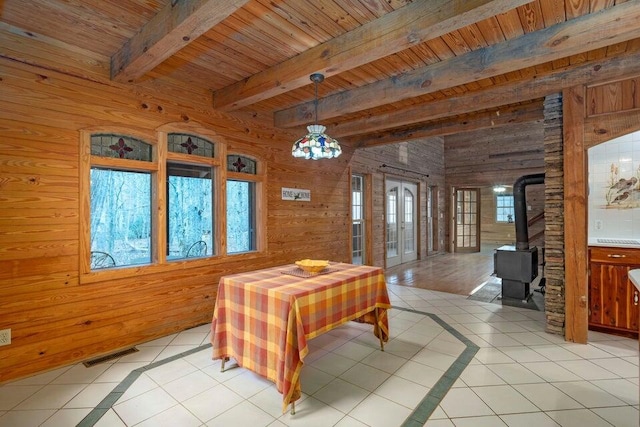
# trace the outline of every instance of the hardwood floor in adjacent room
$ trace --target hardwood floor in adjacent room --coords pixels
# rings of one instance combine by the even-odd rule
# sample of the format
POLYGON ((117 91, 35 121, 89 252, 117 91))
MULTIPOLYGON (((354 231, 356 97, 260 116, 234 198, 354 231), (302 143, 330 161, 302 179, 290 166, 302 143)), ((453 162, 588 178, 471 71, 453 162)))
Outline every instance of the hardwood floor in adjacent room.
POLYGON ((387 284, 392 284, 464 295, 469 295, 475 289, 491 278, 494 268, 493 254, 495 249, 501 246, 500 244, 482 245, 480 253, 449 253, 433 256, 425 259, 400 265, 386 269, 386 278, 387 284))

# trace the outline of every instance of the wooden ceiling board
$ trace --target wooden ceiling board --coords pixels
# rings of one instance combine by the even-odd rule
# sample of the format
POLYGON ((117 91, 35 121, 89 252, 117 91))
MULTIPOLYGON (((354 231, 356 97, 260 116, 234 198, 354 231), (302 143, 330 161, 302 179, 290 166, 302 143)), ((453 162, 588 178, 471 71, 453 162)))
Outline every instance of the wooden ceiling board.
POLYGON ((373 14, 375 18, 379 18, 385 14, 391 12, 395 10, 387 1, 383 0, 374 1, 370 0, 359 0, 360 3, 365 7, 373 14))
POLYGON ((544 20, 542 15, 542 11, 540 7, 539 2, 536 1, 520 7, 518 10, 521 23, 526 34, 545 28, 544 24, 544 20))
POLYGON ((568 19, 574 18, 585 14, 590 13, 591 6, 591 2, 588 0, 569 0, 565 2, 565 10, 567 18, 568 19))
POLYGON ((263 11, 250 11, 249 8, 242 8, 236 12, 233 16, 242 22, 241 28, 243 32, 250 33, 267 45, 274 44, 277 49, 282 52, 285 58, 298 54, 316 45, 317 41, 305 34, 299 29, 287 21, 282 20, 277 14, 270 14, 263 11))
POLYGON ((607 47, 607 56, 615 56, 622 53, 627 52, 628 42, 624 41, 626 42, 622 42, 611 45, 607 47))
POLYGON ((341 35, 361 25, 354 17, 332 0, 319 0, 306 4, 299 2, 289 0, 285 2, 289 10, 294 10, 298 15, 302 17, 301 21, 311 34, 317 32, 321 34, 317 40, 324 42, 341 35))
POLYGON ((422 66, 426 66, 434 63, 440 60, 437 56, 431 49, 427 43, 421 43, 408 49, 400 53, 406 55, 415 55, 416 59, 422 62, 422 66))
MULTIPOLYGON (((207 44, 202 36, 186 48, 184 48, 177 52, 171 57, 165 60, 165 63, 177 62, 180 63, 188 63, 194 66, 206 69, 230 71, 231 73, 235 73, 237 68, 243 69, 246 68, 246 74, 252 71, 251 67, 245 64, 243 60, 246 57, 239 58, 229 55, 223 54, 216 49, 220 46, 212 42, 207 44)), ((253 69, 260 69, 265 65, 261 64, 257 67, 253 66, 253 69)))
POLYGON ((309 34, 308 27, 304 28, 297 25, 291 21, 290 17, 282 16, 273 10, 273 6, 269 7, 264 5, 258 1, 254 2, 249 2, 243 9, 249 12, 259 19, 257 22, 264 22, 269 25, 262 30, 269 32, 271 28, 276 30, 284 35, 281 39, 284 43, 293 42, 292 46, 298 45, 300 50, 306 50, 318 44, 318 39, 309 34))
MULTIPOLYGON (((291 25, 296 27, 301 32, 305 34, 305 40, 314 40, 316 44, 320 41, 328 40, 332 38, 331 33, 327 31, 327 25, 314 25, 313 21, 308 19, 305 14, 309 10, 299 11, 290 0, 280 0, 276 1, 266 0, 256 0, 261 6, 272 10, 272 13, 277 15, 282 19, 291 25)), ((317 15, 326 21, 331 25, 335 24, 327 18, 322 14, 317 15)), ((343 30, 339 29, 337 33, 341 34, 343 30)), ((340 27, 336 25, 337 29, 340 27)))
POLYGON ((434 54, 437 59, 434 63, 450 59, 456 56, 455 54, 441 36, 427 41, 423 44, 434 54))
MULTIPOLYGON (((560 59, 572 50, 579 52, 584 49, 595 48, 607 43, 639 35, 640 27, 633 27, 640 14, 640 10, 634 10, 638 5, 627 7, 622 6, 606 14, 598 14, 568 21, 551 29, 515 39, 511 42, 494 45, 487 51, 474 50, 469 53, 399 77, 395 79, 380 80, 375 83, 352 90, 348 98, 341 94, 338 98, 332 95, 320 101, 319 108, 323 116, 332 117, 345 111, 352 112, 356 109, 371 109, 385 102, 393 102, 407 97, 407 93, 417 94, 437 90, 442 90, 443 86, 458 85, 487 76, 499 76, 498 70, 503 70, 503 74, 515 71, 534 61, 551 61, 560 59), (600 30, 595 35, 587 32, 594 26, 600 30), (459 71, 454 74, 446 72, 450 67, 459 71), (385 93, 384 99, 375 96, 379 93, 385 93), (620 31, 618 26, 624 27, 626 31, 620 31), (564 34, 572 34, 571 38, 564 34)), ((298 123, 294 116, 288 116, 298 108, 276 112, 276 123, 281 126, 287 123, 294 125, 298 123)))
POLYGON ((606 54, 607 48, 601 48, 599 49, 593 50, 588 52, 587 55, 587 60, 591 61, 592 60, 602 59, 606 57, 606 54))
POLYGON ((230 77, 236 81, 265 68, 265 64, 243 55, 231 48, 201 37, 186 48, 175 54, 174 56, 183 60, 188 60, 203 68, 218 72, 229 73, 230 77))
POLYGON ((503 33, 506 39, 510 39, 518 37, 524 34, 524 29, 520 21, 519 13, 516 8, 507 12, 500 14, 496 15, 495 18, 498 22, 503 33))
POLYGON ((476 50, 481 48, 486 47, 490 44, 487 40, 484 35, 476 24, 474 24, 463 28, 459 30, 459 33, 470 50, 476 50))
POLYGON ((475 24, 484 38, 488 44, 493 44, 501 42, 507 39, 506 38, 504 32, 503 32, 499 22, 496 17, 491 17, 475 24))
POLYGON ((104 55, 108 55, 123 44, 127 38, 134 34, 135 28, 126 29, 115 23, 113 28, 104 24, 107 18, 98 12, 93 13, 81 4, 76 3, 75 7, 71 8, 57 1, 35 0, 31 0, 23 2, 5 2, 1 7, 2 21, 23 29, 54 38, 63 42, 104 55), (101 45, 96 44, 96 40, 101 40, 101 45))
POLYGON ((279 32, 274 34, 265 33, 258 28, 248 25, 248 19, 247 15, 239 16, 235 14, 225 21, 225 24, 240 37, 242 37, 242 43, 247 45, 252 51, 260 51, 264 55, 268 55, 272 60, 271 62, 276 64, 300 53, 300 46, 298 46, 298 50, 279 41, 277 37, 280 36, 279 32))
MULTIPOLYGON (((384 13, 378 16, 371 11, 364 3, 358 0, 343 0, 343 8, 348 11, 351 16, 358 22, 362 25, 373 20, 378 17, 382 16, 384 13)), ((371 0, 371 3, 375 4, 379 4, 379 0, 371 0)))
POLYGON ((425 62, 411 51, 408 49, 404 51, 384 58, 385 62, 389 68, 388 76, 391 76, 408 72, 426 66, 425 62))
POLYGON ((377 81, 381 78, 389 78, 409 71, 409 69, 413 70, 402 58, 394 54, 377 60, 364 66, 362 66, 371 69, 377 81))
POLYGON ((446 44, 449 49, 453 52, 455 56, 460 56, 473 50, 466 42, 466 40, 462 37, 461 30, 457 30, 444 35, 441 38, 446 44))
POLYGON ((223 87, 234 81, 232 73, 228 71, 224 71, 221 68, 217 69, 203 68, 188 62, 182 62, 177 58, 173 57, 170 61, 165 61, 146 75, 161 81, 165 79, 170 79, 178 81, 182 81, 191 86, 195 85, 201 88, 203 87, 203 82, 207 82, 206 89, 211 91, 210 87, 223 87))
POLYGON ((638 52, 636 51, 640 50, 640 38, 636 39, 634 39, 629 41, 627 45, 627 52, 638 52))
POLYGON ((539 0, 540 8, 542 12, 543 19, 545 27, 560 23, 566 21, 565 4, 565 0, 539 0))
POLYGON ((164 7, 145 24, 111 56, 111 78, 116 81, 132 83, 141 78, 148 72, 179 51, 187 46, 211 28, 228 18, 250 0, 191 0, 182 2, 172 2, 164 7))
MULTIPOLYGON (((463 99, 499 104, 494 98, 487 102, 484 93, 500 93, 506 104, 511 98, 506 87, 520 87, 530 80, 554 82, 549 76, 559 75, 640 50, 640 38, 633 31, 640 23, 624 16, 607 27, 594 25, 595 31, 610 34, 595 43, 569 49, 562 56, 545 58, 529 47, 519 47, 524 51, 533 50, 531 61, 514 66, 507 60, 492 62, 492 55, 509 54, 508 50, 496 47, 535 32, 537 37, 525 39, 527 44, 542 37, 539 32, 589 14, 606 14, 608 9, 629 10, 631 15, 640 17, 640 2, 624 0, 536 0, 532 1, 472 0, 461 2, 450 0, 249 0, 245 3, 224 0, 225 5, 236 5, 235 11, 194 40, 189 40, 174 53, 145 73, 137 84, 155 91, 166 90, 179 95, 181 85, 201 102, 207 93, 222 91, 262 73, 268 77, 255 86, 258 94, 240 106, 238 117, 273 115, 275 124, 282 125, 276 116, 284 109, 299 109, 308 120, 314 97, 314 86, 300 70, 308 69, 311 56, 304 54, 316 48, 318 57, 344 52, 347 45, 333 40, 351 32, 362 31, 349 48, 357 49, 357 40, 375 40, 367 49, 363 61, 347 65, 354 55, 345 54, 329 66, 326 79, 318 88, 321 106, 336 96, 336 109, 322 118, 324 110, 320 108, 320 120, 346 134, 365 133, 395 126, 414 126, 421 121, 440 120, 445 124, 447 115, 472 114, 483 105, 465 105, 463 99), (405 43, 399 50, 390 51, 386 36, 394 11, 410 10, 413 17, 435 4, 458 9, 443 33, 436 27, 442 20, 435 23, 429 40, 422 39, 407 25, 397 26, 407 32, 397 33, 392 43, 405 43), (379 82, 403 82, 406 75, 439 69, 438 73, 421 82, 428 87, 409 88, 399 97, 379 82), (486 73, 471 70, 476 66, 497 68, 486 73), (331 42, 331 52, 323 52, 319 46, 331 42), (377 90, 368 98, 358 94, 377 90), (370 53, 381 46, 388 50, 370 53), (297 71, 296 84, 289 83, 297 71), (466 72, 473 78, 458 78, 466 72), (442 75, 451 82, 441 84, 442 75)), ((90 79, 105 79, 101 66, 82 66, 82 58, 99 63, 111 58, 166 6, 171 0, 0 0, 0 56, 90 79), (27 44, 23 54, 16 50, 21 39, 27 44), (73 62, 64 61, 66 48, 73 62)), ((564 46, 581 33, 569 32, 569 42, 557 41, 564 46)), ((289 125, 297 129, 303 122, 289 125)))
POLYGON ((268 56, 266 52, 257 51, 247 44, 243 35, 239 34, 229 27, 222 23, 206 33, 199 39, 207 46, 214 46, 217 51, 223 53, 229 51, 231 56, 238 62, 246 60, 249 64, 254 63, 261 69, 267 68, 273 65, 273 58, 268 56))

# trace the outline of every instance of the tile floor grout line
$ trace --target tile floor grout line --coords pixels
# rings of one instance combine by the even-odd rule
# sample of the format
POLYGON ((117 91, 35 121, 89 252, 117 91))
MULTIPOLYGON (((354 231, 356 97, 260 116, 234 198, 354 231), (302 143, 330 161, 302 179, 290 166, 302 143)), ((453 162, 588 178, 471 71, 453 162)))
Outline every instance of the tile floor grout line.
POLYGON ((205 344, 158 361, 156 361, 144 366, 133 370, 88 414, 78 423, 76 427, 92 427, 104 416, 135 381, 139 378, 141 374, 147 371, 166 364, 211 347, 211 344, 205 344))
MULTIPOLYGON (((479 347, 447 323, 434 314, 403 307, 391 307, 397 309, 422 315, 429 317, 467 346, 465 350, 460 354, 456 360, 445 372, 404 422, 402 427, 417 426, 422 426, 437 407, 453 384, 457 380, 479 349, 479 347)), ((126 391, 139 377, 142 373, 211 347, 211 343, 197 347, 136 369, 129 373, 125 379, 118 384, 76 427, 93 427, 113 406, 126 391)))
POLYGON ((465 349, 445 372, 429 391, 405 421, 403 422, 402 427, 420 427, 424 425, 440 403, 455 382, 461 375, 464 370, 469 364, 479 349, 477 345, 460 333, 453 327, 434 314, 422 312, 416 310, 397 307, 400 309, 411 312, 428 316, 457 339, 467 346, 465 349))
MULTIPOLYGON (((578 415, 586 420, 604 420, 615 425, 622 425, 623 419, 632 425, 636 425, 638 417, 637 372, 637 356, 633 357, 634 351, 637 355, 637 342, 619 338, 601 335, 594 333, 589 346, 581 346, 578 351, 567 349, 573 345, 564 341, 550 341, 549 345, 566 352, 571 353, 574 357, 567 359, 567 363, 589 360, 605 372, 611 373, 613 377, 585 379, 583 375, 576 371, 570 370, 577 377, 574 382, 581 381, 596 392, 603 393, 603 397, 619 399, 606 406, 598 405, 594 407, 587 402, 583 404, 582 400, 587 398, 580 393, 570 392, 558 386, 564 383, 571 383, 568 379, 556 381, 542 377, 541 383, 551 385, 567 395, 582 405, 581 411, 578 415), (610 359, 621 361, 623 360, 631 364, 622 371, 611 370, 611 362, 599 363, 600 360, 608 360, 610 359), (618 385, 612 383, 615 381, 624 381, 625 390, 616 390, 611 388, 618 385), (634 384, 634 379, 636 385, 633 387, 626 383, 634 384), (632 365, 636 365, 634 370, 632 365)), ((438 338, 444 341, 458 344, 450 349, 455 351, 444 351, 450 354, 458 354, 459 358, 470 349, 461 350, 460 344, 471 342, 479 347, 467 358, 456 360, 453 356, 448 357, 456 365, 468 359, 468 364, 460 368, 458 379, 462 378, 466 369, 473 364, 480 351, 486 347, 499 351, 504 351, 504 347, 496 347, 498 343, 491 341, 487 341, 487 345, 482 341, 476 342, 475 338, 480 336, 478 331, 466 329, 467 324, 463 318, 454 317, 462 313, 455 310, 456 306, 466 311, 467 307, 463 307, 464 300, 460 301, 453 298, 441 298, 429 307, 422 307, 419 301, 414 305, 410 302, 402 300, 392 302, 394 308, 399 309, 396 313, 391 315, 389 319, 396 318, 400 319, 401 325, 408 325, 410 321, 415 325, 423 324, 427 328, 430 322, 423 322, 429 318, 435 326, 439 327, 438 338), (410 312, 416 313, 415 317, 411 315, 401 315, 410 312), (418 316, 425 320, 417 321, 418 316), (434 312, 428 313, 432 307, 434 312)), ((122 380, 115 379, 103 392, 110 393, 111 398, 107 399, 104 394, 100 393, 103 397, 95 396, 99 402, 93 410, 85 405, 86 412, 82 411, 85 415, 79 414, 74 420, 73 425, 84 427, 100 425, 108 418, 112 418, 114 422, 119 419, 123 422, 127 419, 126 414, 112 411, 113 406, 118 406, 122 403, 126 404, 126 402, 119 402, 127 390, 132 390, 131 385, 135 387, 138 382, 144 379, 142 373, 147 372, 152 374, 151 369, 159 368, 173 361, 179 362, 191 352, 197 352, 206 349, 207 345, 201 345, 207 339, 192 343, 199 347, 191 348, 181 353, 168 356, 164 359, 160 359, 158 354, 150 359, 153 360, 142 366, 138 365, 136 369, 130 367, 128 371, 123 372, 124 376, 122 380), (85 416, 88 412, 92 412, 95 420, 83 419, 79 425, 75 420, 85 416)), ((469 414, 465 415, 442 412, 444 408, 439 406, 444 403, 454 403, 447 398, 457 385, 454 379, 450 388, 432 390, 434 394, 428 397, 425 392, 413 395, 412 399, 415 403, 411 405, 414 409, 406 408, 402 416, 393 417, 393 425, 415 427, 424 425, 423 421, 438 415, 434 423, 444 422, 448 419, 451 423, 454 417, 478 416, 487 414, 479 414, 475 415, 469 414), (429 414, 423 412, 432 408, 429 414)), ((539 421, 546 416, 556 421, 570 417, 574 417, 570 413, 579 409, 567 408, 549 412, 539 407, 535 400, 522 395, 541 410, 533 413, 534 417, 529 414, 518 414, 520 421, 528 420, 527 422, 539 421)), ((14 415, 10 409, 9 411, 0 411, 3 421, 11 421, 8 425, 23 425, 14 423, 22 420, 21 412, 16 410, 14 415)), ((505 313, 504 306, 503 310, 497 311, 493 314, 509 314, 509 316, 505 316, 505 321, 520 324, 522 319, 512 318, 511 310, 505 313)), ((525 343, 517 338, 519 347, 537 352, 534 348, 543 343, 525 343)), ((46 418, 51 421, 55 418, 59 421, 63 417, 64 407, 59 407, 58 411, 46 418)), ((164 348, 163 352, 172 353, 180 350, 180 346, 173 347, 168 341, 165 345, 159 344, 164 348)), ((548 332, 538 328, 525 328, 528 333, 533 333, 540 336, 547 336, 548 332)), ((513 334, 519 335, 519 331, 500 330, 495 333, 513 338, 513 334)), ((431 380, 434 388, 438 388, 441 381, 445 380, 446 372, 440 371, 440 376, 435 383, 431 380)), ((120 364, 124 368, 127 364, 127 358, 121 358, 112 365, 120 364)), ((43 378, 44 383, 36 382, 33 385, 46 384, 52 384, 55 380, 43 378)), ((487 324, 492 321, 482 314, 479 322, 487 324)), ((472 306, 480 305, 484 308, 484 304, 470 304, 473 309, 468 312, 478 314, 479 310, 472 306)), ((399 328, 395 330, 396 338, 401 338, 400 334, 407 329, 399 328)), ((515 364, 525 367, 525 360, 514 359, 515 364)), ((555 360, 542 351, 541 356, 550 360, 555 360)), ((532 321, 538 322, 544 320, 530 315, 532 321)), ((473 392, 474 386, 464 387, 464 382, 460 386, 473 392)), ((511 380, 505 380, 508 385, 517 389, 511 380)), ((514 349, 516 344, 501 343, 509 349, 510 344, 514 349)), ((429 344, 425 344, 422 348, 429 351, 429 344)), ((206 358, 206 351, 203 351, 201 357, 206 358)), ((193 364, 192 360, 183 360, 189 364, 193 364)), ((566 373, 568 369, 559 365, 566 373)), ((500 414, 494 413, 494 415, 503 418, 500 414)), ((411 300, 411 293, 406 296, 411 300)), ((188 329, 182 332, 189 332, 192 330, 188 329)), ((483 400, 482 396, 478 395, 479 399, 483 400)), ((389 293, 393 292, 392 286, 389 293)), ((56 374, 56 379, 61 374, 56 374)), ((450 364, 449 369, 454 368, 450 364)), ((4 425, 0 419, 0 425, 4 425)), ((521 311, 520 308, 514 311, 521 311)), ((71 425, 70 422, 64 425, 71 425)), ((186 347, 182 346, 182 351, 186 347)), ((479 384, 482 389, 483 384, 479 384)), ((523 393, 518 389, 521 395, 523 393)), ((40 423, 42 419, 38 418, 40 423)), ((481 364, 485 364, 484 360, 481 364)))

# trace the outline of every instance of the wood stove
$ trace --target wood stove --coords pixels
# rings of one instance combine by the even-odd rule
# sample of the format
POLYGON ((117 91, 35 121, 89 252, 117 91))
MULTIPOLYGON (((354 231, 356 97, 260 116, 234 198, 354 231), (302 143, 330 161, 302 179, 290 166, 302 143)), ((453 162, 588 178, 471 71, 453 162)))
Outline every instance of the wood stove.
POLYGON ((530 284, 538 276, 538 247, 529 247, 526 196, 526 185, 544 184, 544 174, 534 174, 523 176, 517 179, 513 186, 514 208, 516 235, 516 244, 503 246, 497 249, 494 254, 494 269, 496 276, 502 279, 502 298, 509 298, 523 300, 529 299, 530 293, 530 284))

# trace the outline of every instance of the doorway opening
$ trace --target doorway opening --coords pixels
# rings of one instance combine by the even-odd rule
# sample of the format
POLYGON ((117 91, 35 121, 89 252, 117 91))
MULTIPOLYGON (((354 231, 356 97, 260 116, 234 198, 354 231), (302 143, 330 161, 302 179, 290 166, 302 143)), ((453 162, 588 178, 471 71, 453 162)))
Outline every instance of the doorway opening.
POLYGON ((463 253, 480 252, 480 189, 476 188, 454 188, 453 193, 453 201, 452 205, 455 210, 452 220, 453 240, 453 252, 463 253))
POLYGON ((386 266, 390 267, 416 260, 418 252, 418 222, 419 216, 417 210, 417 184, 403 181, 388 179, 386 185, 386 266))

